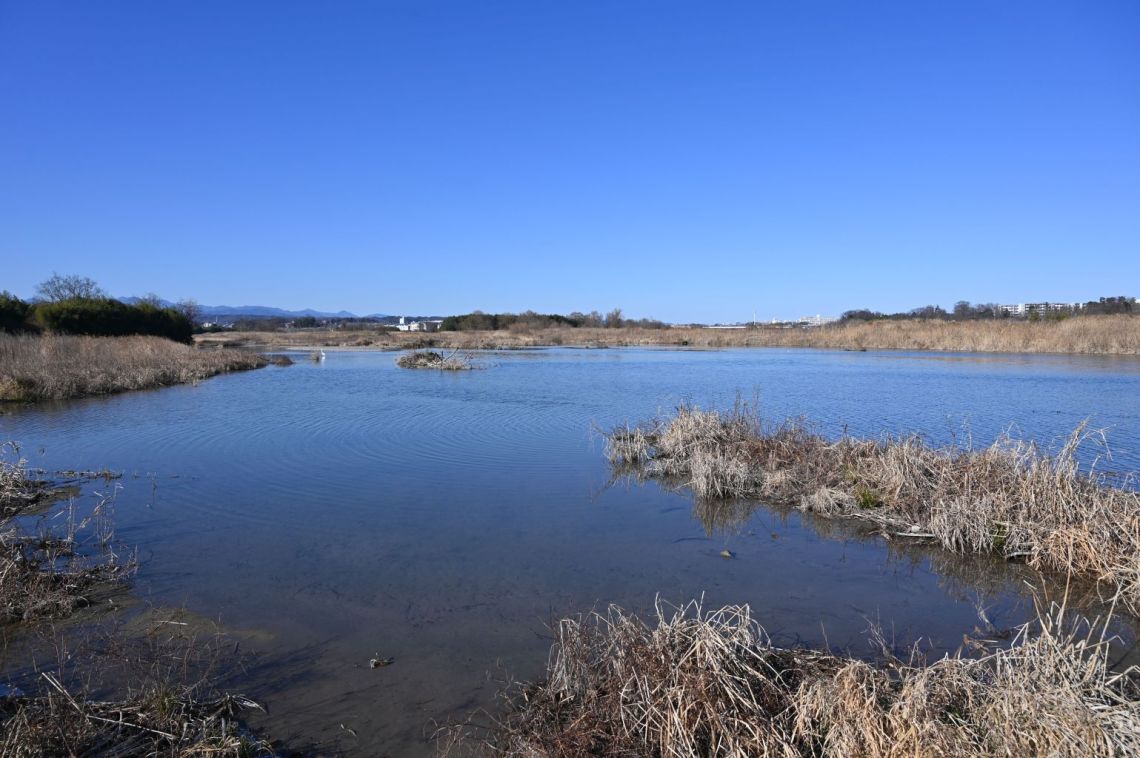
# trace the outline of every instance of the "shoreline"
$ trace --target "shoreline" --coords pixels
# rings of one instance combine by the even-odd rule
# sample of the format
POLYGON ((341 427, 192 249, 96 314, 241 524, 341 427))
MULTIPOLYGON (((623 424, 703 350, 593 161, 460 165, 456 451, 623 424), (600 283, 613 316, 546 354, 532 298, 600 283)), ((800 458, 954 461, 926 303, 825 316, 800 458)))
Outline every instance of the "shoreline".
POLYGON ((788 329, 763 326, 741 329, 679 328, 587 328, 553 327, 549 329, 440 332, 393 332, 379 329, 354 331, 323 329, 287 331, 217 332, 194 335, 195 344, 202 347, 263 347, 270 350, 351 349, 386 351, 432 348, 472 350, 502 350, 555 347, 601 348, 624 347, 654 347, 679 349, 760 348, 800 348, 857 351, 903 351, 996 354, 1038 354, 1140 356, 1140 318, 1125 316, 1088 316, 1055 322, 999 321, 946 322, 940 321, 854 322, 822 327, 788 329))

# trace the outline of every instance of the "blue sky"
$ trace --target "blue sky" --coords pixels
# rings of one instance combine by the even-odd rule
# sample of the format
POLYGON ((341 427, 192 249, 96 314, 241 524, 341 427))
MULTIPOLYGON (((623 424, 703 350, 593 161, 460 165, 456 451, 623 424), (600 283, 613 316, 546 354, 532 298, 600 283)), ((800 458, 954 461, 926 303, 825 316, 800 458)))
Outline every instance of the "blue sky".
POLYGON ((1081 299, 1140 291, 1140 2, 1116 2, 602 2, 74 2, 0 1, 0 287, 26 297, 53 271, 91 275, 112 293, 192 297, 201 302, 395 313, 624 308, 626 315, 707 321, 838 313, 859 306, 893 311, 930 303, 1081 299))

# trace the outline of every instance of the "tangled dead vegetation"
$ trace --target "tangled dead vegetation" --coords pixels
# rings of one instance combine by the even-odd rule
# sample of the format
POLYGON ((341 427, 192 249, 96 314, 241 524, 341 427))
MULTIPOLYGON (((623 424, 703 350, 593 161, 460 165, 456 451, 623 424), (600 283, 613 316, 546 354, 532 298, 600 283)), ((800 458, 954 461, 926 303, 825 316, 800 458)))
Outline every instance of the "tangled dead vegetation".
POLYGON ((983 654, 971 658, 960 653, 927 663, 916 649, 904 659, 887 652, 878 664, 822 652, 774 647, 745 606, 729 606, 706 614, 696 602, 675 610, 658 604, 654 628, 617 608, 581 619, 560 621, 545 680, 511 694, 509 711, 491 729, 453 729, 446 750, 510 756, 825 756, 1133 756, 1140 748, 1140 695, 1134 670, 1112 674, 1108 664, 1108 644, 1099 625, 1068 620, 1063 608, 1055 606, 1018 630, 1009 647, 984 646, 983 654))
POLYGON ((21 758, 46 755, 109 755, 126 758, 157 756, 209 756, 243 758, 276 755, 271 746, 242 727, 241 715, 262 707, 245 697, 223 693, 213 683, 233 662, 233 642, 218 630, 202 635, 193 624, 171 618, 157 618, 141 635, 129 635, 121 629, 113 629, 97 640, 81 640, 77 649, 66 649, 74 642, 57 637, 52 644, 65 648, 55 671, 31 671, 20 684, 0 700, 0 754, 21 758))
POLYGON ((1031 567, 1116 584, 1133 609, 1140 604, 1140 494, 1129 479, 1112 481, 1094 469, 1082 472, 1076 459, 1080 447, 1098 435, 1081 424, 1058 453, 1050 454, 1033 443, 1003 437, 986 449, 934 448, 918 435, 867 440, 845 437, 833 442, 792 421, 768 427, 746 406, 740 404, 731 412, 706 411, 683 405, 672 418, 654 420, 644 426, 622 426, 606 434, 606 454, 618 472, 659 479, 690 489, 705 510, 741 497, 791 505, 824 517, 850 518, 873 524, 890 539, 928 539, 956 552, 992 553, 1026 561, 1031 567))
POLYGON ((267 364, 267 359, 259 354, 237 350, 200 350, 159 337, 115 337, 7 335, 0 332, 0 401, 32 401, 55 400, 113 393, 195 382, 226 372, 260 368, 267 364))
POLYGON ((90 512, 80 515, 74 502, 45 518, 33 529, 18 517, 50 497, 50 488, 47 483, 29 478, 25 460, 18 457, 18 448, 11 442, 0 446, 0 528, 0 624, 35 619, 59 619, 90 603, 91 593, 125 582, 137 566, 134 555, 123 555, 115 545, 113 519, 113 492, 101 498, 90 512))
POLYGON ((429 350, 406 352, 398 358, 396 362, 399 367, 413 369, 432 369, 453 371, 473 369, 472 360, 468 354, 458 354, 457 351, 453 351, 445 356, 441 353, 429 350))
POLYGON ((210 699, 196 699, 184 692, 172 691, 141 692, 123 701, 90 701, 74 696, 52 675, 44 673, 43 678, 53 691, 36 697, 9 697, 0 699, 0 754, 14 758, 30 758, 47 755, 112 755, 125 758, 156 756, 210 756, 243 758, 275 754, 269 747, 240 729, 239 717, 242 712, 260 706, 245 698, 224 694, 210 699))

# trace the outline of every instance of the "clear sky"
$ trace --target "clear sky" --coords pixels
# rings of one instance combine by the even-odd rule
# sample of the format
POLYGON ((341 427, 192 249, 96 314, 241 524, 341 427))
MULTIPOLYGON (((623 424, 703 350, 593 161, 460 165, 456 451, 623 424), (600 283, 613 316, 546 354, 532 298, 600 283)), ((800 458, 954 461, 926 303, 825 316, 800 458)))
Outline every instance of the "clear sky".
POLYGON ((1140 2, 1133 0, 894 2, 471 1, 337 2, 0 0, 0 287, 26 297, 53 271, 91 276, 115 295, 155 293, 213 304, 254 304, 396 314, 623 308, 627 316, 710 321, 839 313, 855 306, 897 311, 928 303, 1082 299, 1115 294, 1140 295, 1140 2))

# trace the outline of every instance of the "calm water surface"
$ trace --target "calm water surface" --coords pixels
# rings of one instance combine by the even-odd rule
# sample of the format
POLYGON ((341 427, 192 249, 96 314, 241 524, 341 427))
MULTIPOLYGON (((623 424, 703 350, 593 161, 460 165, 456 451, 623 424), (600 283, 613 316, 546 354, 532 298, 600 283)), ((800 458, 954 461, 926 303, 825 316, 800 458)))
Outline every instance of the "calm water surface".
POLYGON ((968 439, 986 445, 1005 430, 1052 446, 1085 418, 1108 430, 1113 459, 1097 465, 1125 471, 1140 470, 1140 361, 1132 359, 778 350, 699 351, 558 349, 481 355, 487 370, 453 373, 399 370, 391 353, 330 353, 327 361, 221 377, 193 386, 14 410, 0 417, 0 439, 18 439, 32 464, 49 469, 110 469, 124 472, 116 507, 119 539, 140 547, 143 564, 134 593, 153 605, 184 607, 251 632, 262 664, 249 670, 240 688, 270 707, 260 724, 276 737, 361 754, 427 754, 430 726, 489 704, 502 676, 537 677, 547 657, 550 619, 613 603, 644 612, 658 595, 677 603, 704 594, 706 606, 747 602, 775 639, 867 653, 866 629, 879 622, 902 644, 920 638, 936 649, 953 649, 977 622, 975 603, 983 602, 996 623, 1015 624, 1026 612, 1026 570, 987 560, 955 561, 934 550, 903 549, 831 529, 826 536, 795 516, 761 509, 736 531, 709 535, 693 515, 690 497, 651 485, 612 484, 596 429, 669 411, 683 400, 721 408, 756 395, 767 417, 803 416, 828 435, 922 432, 938 443, 968 439), (367 661, 375 654, 397 658, 391 667, 370 670, 367 661), (727 547, 739 556, 730 562, 717 555, 727 547))

